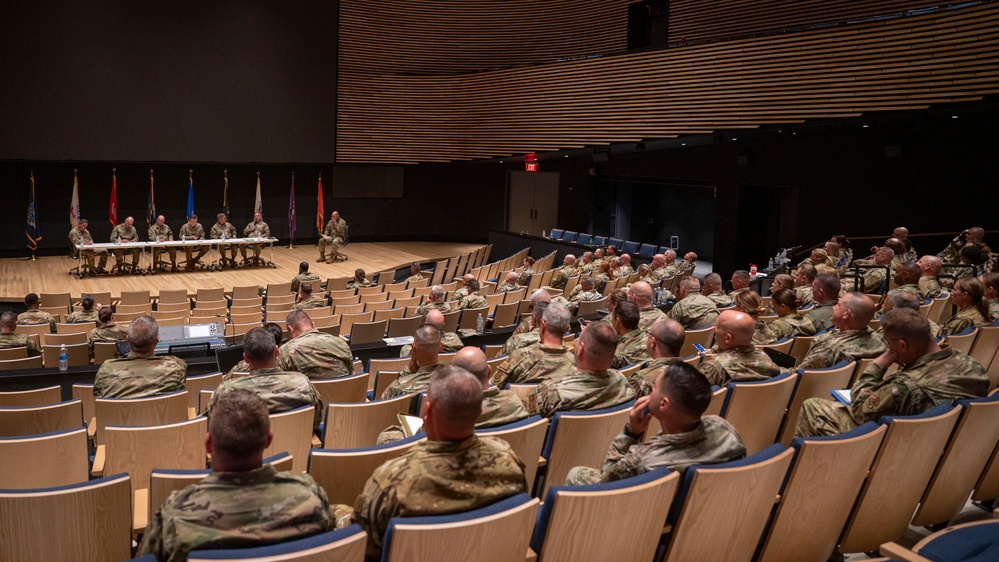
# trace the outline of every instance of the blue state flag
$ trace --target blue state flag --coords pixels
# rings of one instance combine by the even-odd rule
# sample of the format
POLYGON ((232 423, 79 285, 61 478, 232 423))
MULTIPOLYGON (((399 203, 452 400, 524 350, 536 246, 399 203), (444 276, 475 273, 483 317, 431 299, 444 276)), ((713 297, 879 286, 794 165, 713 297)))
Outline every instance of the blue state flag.
POLYGON ((186 215, 188 221, 194 213, 194 202, 193 179, 193 175, 189 175, 189 188, 186 215))
POLYGON ((157 217, 154 193, 154 180, 152 170, 149 171, 151 172, 150 179, 150 189, 147 204, 147 225, 150 226, 156 222, 157 217))
POLYGON ((27 247, 34 252, 38 247, 38 241, 42 239, 40 231, 40 225, 38 217, 35 192, 35 185, 33 172, 30 177, 30 190, 26 221, 26 235, 28 240, 27 247))

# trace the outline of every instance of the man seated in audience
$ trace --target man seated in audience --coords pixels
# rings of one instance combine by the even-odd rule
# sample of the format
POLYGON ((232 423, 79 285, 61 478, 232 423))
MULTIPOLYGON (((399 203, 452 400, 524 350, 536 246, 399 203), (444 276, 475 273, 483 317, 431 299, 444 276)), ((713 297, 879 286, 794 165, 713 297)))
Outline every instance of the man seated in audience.
POLYGON ((320 277, 316 274, 309 271, 309 263, 305 261, 300 262, 298 275, 291 281, 291 292, 298 292, 302 282, 311 282, 309 283, 320 281, 320 277))
POLYGON ((907 245, 907 251, 903 258, 906 262, 915 262, 917 257, 916 249, 911 244, 911 240, 908 238, 909 232, 906 227, 897 227, 893 229, 892 238, 895 238, 907 245))
POLYGON ((626 277, 630 275, 635 271, 631 263, 631 256, 626 253, 622 253, 620 256, 621 267, 620 268, 616 275, 618 277, 626 277))
POLYGON ((422 275, 421 271, 421 267, 419 262, 413 262, 410 267, 410 271, 411 275, 404 280, 407 282, 415 282, 422 281, 426 278, 422 275))
POLYGON ((719 353, 705 355, 698 369, 712 385, 722 386, 732 381, 739 382, 765 380, 778 374, 780 370, 767 354, 754 346, 752 342, 756 324, 750 315, 733 310, 726 310, 719 315, 715 325, 715 345, 719 348, 719 353))
POLYGON ((717 308, 729 307, 733 304, 732 297, 724 293, 722 285, 722 277, 718 274, 713 272, 708 274, 704 277, 704 282, 701 294, 706 297, 715 304, 717 308))
POLYGON ((966 354, 949 347, 940 347, 931 335, 928 320, 918 312, 910 309, 895 309, 883 315, 881 323, 888 349, 868 366, 852 388, 850 405, 823 398, 808 398, 803 404, 796 425, 796 436, 818 436, 833 435, 848 431, 867 421, 872 421, 886 415, 897 416, 917 415, 943 402, 949 403, 958 399, 985 397, 988 391, 989 381, 981 365, 966 354), (899 371, 886 375, 886 371, 895 362, 902 366, 899 371))
POLYGON ((466 273, 462 278, 461 286, 451 294, 451 300, 460 301, 471 293, 469 286, 470 281, 475 280, 475 276, 470 273, 466 273))
POLYGON ((633 302, 625 301, 618 304, 613 313, 612 325, 619 337, 611 366, 618 369, 634 363, 643 363, 651 359, 647 351, 647 332, 639 327, 640 314, 637 307, 633 302))
POLYGON ((696 268, 696 260, 699 258, 695 252, 688 252, 684 254, 682 263, 677 264, 678 270, 680 273, 684 272, 689 271, 693 272, 696 268))
POLYGON ((91 357, 94 355, 94 342, 122 342, 126 341, 128 331, 126 327, 116 324, 113 317, 112 306, 103 306, 98 312, 98 326, 92 329, 88 334, 88 340, 91 357))
POLYGON ((167 355, 157 356, 153 354, 158 340, 158 323, 152 316, 142 315, 132 321, 128 329, 126 340, 131 349, 126 358, 109 359, 102 364, 95 377, 94 390, 95 396, 99 398, 138 398, 185 390, 186 370, 186 362, 179 358, 167 355))
POLYGON ((841 361, 852 361, 879 356, 886 350, 886 345, 881 335, 873 331, 868 325, 875 315, 875 305, 867 296, 857 293, 846 293, 833 308, 832 323, 836 330, 816 337, 806 355, 797 367, 804 369, 820 369, 830 367, 841 361))
POLYGON ((441 285, 434 285, 426 296, 425 302, 418 306, 416 310, 416 315, 425 317, 430 310, 438 310, 443 313, 451 312, 450 304, 444 302, 445 290, 441 285))
POLYGON ((590 251, 585 251, 581 257, 579 264, 579 274, 582 275, 588 274, 596 270, 599 266, 599 262, 594 261, 594 254, 590 251))
POLYGON ((554 304, 549 301, 543 300, 535 304, 530 316, 526 320, 531 321, 530 330, 519 334, 515 331, 513 335, 506 341, 502 350, 502 354, 511 354, 517 350, 537 343, 540 339, 540 329, 543 317, 547 307, 551 304, 554 304))
MULTIPOLYGON (((532 331, 537 331, 537 326, 534 325, 534 321, 531 314, 526 314, 517 326, 511 336, 512 337, 532 331)), ((530 299, 531 303, 529 311, 532 312, 538 303, 545 302, 546 304, 554 301, 546 289, 537 289, 531 294, 530 299)), ((556 297, 557 301, 566 306, 568 302, 564 297, 556 297)), ((504 350, 504 354, 510 351, 504 350)))
POLYGON ((677 252, 672 249, 668 249, 664 254, 665 259, 663 269, 661 276, 662 278, 674 276, 681 273, 687 269, 686 264, 682 262, 686 260, 682 260, 679 264, 677 261, 677 252))
POLYGON ((36 293, 28 293, 24 299, 24 303, 27 309, 25 312, 21 313, 17 316, 17 325, 34 325, 49 324, 51 334, 56 332, 55 319, 50 313, 39 310, 40 300, 36 293))
MULTIPOLYGON (((228 372, 223 374, 223 382, 232 379, 237 373, 242 374, 248 373, 250 369, 249 365, 245 359, 240 359, 228 372)), ((282 343, 284 332, 279 324, 272 322, 268 322, 263 325, 263 328, 270 332, 274 337, 276 345, 280 347, 282 343)), ((279 362, 280 360, 280 348, 279 350, 279 362)), ((298 370, 291 368, 286 370, 298 370)))
POLYGON ((961 263, 960 255, 960 251, 963 247, 976 244, 981 246, 982 253, 984 254, 984 262, 991 264, 991 250, 984 241, 985 230, 980 227, 973 227, 963 231, 942 251, 938 255, 944 264, 948 264, 955 265, 961 263))
MULTIPOLYGON (((910 292, 897 289, 893 289, 887 293, 882 303, 882 314, 885 314, 891 310, 896 309, 910 309, 919 312, 922 301, 917 296, 910 292)), ((937 338, 941 337, 941 327, 932 320, 928 320, 932 337, 937 338)), ((879 324, 876 332, 883 337, 883 326, 879 324)))
POLYGON ((482 410, 483 392, 481 383, 475 376, 458 367, 447 366, 434 373, 428 384, 423 428, 428 440, 415 445, 397 458, 386 462, 374 471, 353 507, 342 505, 333 506, 338 528, 357 522, 369 533, 366 560, 380 560, 389 519, 396 516, 421 516, 463 512, 482 507, 528 490, 524 472, 524 464, 506 442, 497 438, 477 436, 474 431, 482 410))
POLYGON ((645 396, 651 393, 660 370, 664 367, 679 359, 685 336, 685 332, 682 326, 674 320, 664 317, 653 323, 647 330, 646 349, 652 360, 648 362, 636 373, 629 379, 629 383, 638 396, 645 396))
POLYGON ((276 471, 272 465, 263 465, 263 453, 273 438, 266 404, 255 393, 245 390, 232 390, 216 401, 208 425, 206 449, 212 456, 212 473, 200 482, 172 493, 150 520, 143 539, 140 554, 154 554, 159 562, 181 562, 191 550, 259 546, 303 538, 330 530, 335 522, 325 491, 308 474, 276 471))
POLYGON ((528 403, 528 409, 549 418, 559 411, 576 410, 595 410, 619 405, 634 398, 634 393, 622 373, 610 368, 618 341, 618 337, 613 328, 603 323, 594 322, 584 328, 573 349, 577 368, 574 373, 557 379, 548 379, 540 383, 534 396, 534 403, 528 403))
POLYGON ((581 302, 593 301, 602 298, 602 294, 596 290, 596 283, 593 276, 582 276, 576 288, 572 292, 568 298, 567 302, 562 302, 565 297, 557 297, 558 301, 566 306, 575 314, 578 309, 581 302))
POLYGON ((824 248, 816 248, 811 251, 810 256, 798 264, 809 264, 816 267, 820 265, 825 265, 833 268, 835 264, 824 248))
POLYGON ((568 278, 579 275, 580 273, 578 266, 577 268, 576 257, 572 254, 567 254, 564 259, 562 268, 554 273, 550 282, 550 287, 557 289, 563 289, 568 278))
POLYGON ((667 314, 668 317, 678 322, 687 330, 693 330, 705 328, 714 325, 719 313, 714 303, 700 293, 700 281, 693 276, 689 276, 682 279, 678 288, 678 295, 679 300, 670 310, 667 314))
POLYGON ((542 303, 534 312, 541 311, 542 316, 538 321, 539 327, 537 343, 515 349, 499 367, 492 381, 497 387, 502 388, 509 384, 517 384, 534 383, 549 379, 561 378, 574 372, 576 368, 574 354, 563 345, 563 337, 570 327, 571 315, 566 307, 557 303, 542 303))
POLYGON ((101 304, 95 302, 94 298, 90 295, 85 295, 81 300, 82 310, 71 312, 66 319, 66 323, 96 323, 98 320, 98 311, 102 308, 101 304))
POLYGON ((480 294, 480 283, 474 278, 467 281, 467 285, 461 289, 466 292, 460 299, 458 306, 458 310, 469 308, 480 308, 488 306, 488 303, 484 296, 480 294))
POLYGON ((628 289, 628 299, 636 305, 639 309, 640 316, 639 327, 646 330, 650 325, 660 318, 664 318, 667 315, 659 309, 653 306, 653 292, 651 287, 646 281, 635 281, 628 289))
POLYGON ((313 283, 305 281, 301 283, 299 287, 296 302, 293 308, 296 310, 322 308, 327 306, 327 301, 325 295, 313 295, 313 283))
POLYGON ((402 395, 414 395, 426 391, 431 375, 440 367, 441 331, 435 326, 428 324, 423 324, 418 327, 414 335, 409 364, 401 370, 398 378, 386 387, 381 396, 382 400, 402 395))
POLYGON ((468 346, 458 350, 450 366, 463 369, 470 373, 478 379, 483 389, 482 411, 475 424, 475 428, 486 428, 504 425, 516 422, 529 417, 529 413, 520 399, 514 392, 490 385, 490 379, 492 371, 482 350, 477 347, 468 346))
POLYGON ((918 284, 921 273, 921 267, 914 262, 908 262, 896 266, 893 275, 893 280, 897 288, 912 293, 918 298, 923 301, 918 284))
POLYGON ((500 293, 514 291, 520 288, 518 281, 519 276, 515 271, 511 271, 506 274, 505 280, 496 287, 495 293, 500 293))
POLYGON ((605 252, 606 251, 602 248, 597 247, 593 252, 593 261, 598 265, 606 261, 605 252))
POLYGON ((272 332, 262 327, 250 329, 244 337, 244 359, 250 368, 248 374, 223 382, 212 396, 207 408, 206 415, 211 419, 216 403, 228 393, 237 390, 248 390, 258 395, 265 403, 269 413, 274 414, 308 406, 314 407, 314 430, 322 422, 323 401, 307 376, 299 372, 284 370, 277 365, 279 350, 272 332))
POLYGON ((696 369, 682 362, 676 362, 656 369, 657 377, 650 395, 639 398, 632 407, 629 422, 611 444, 601 468, 576 467, 569 472, 566 484, 571 485, 582 485, 614 481, 637 476, 663 466, 675 471, 684 471, 687 467, 698 464, 712 464, 741 459, 746 456, 746 448, 734 427, 727 421, 716 415, 703 416, 712 399, 711 385, 696 369), (641 440, 653 416, 659 421, 662 431, 643 444, 641 440))
POLYGON ((939 297, 942 292, 938 277, 942 268, 942 261, 939 257, 931 255, 924 255, 916 262, 920 269, 920 277, 918 283, 921 300, 939 297))
MULTIPOLYGON (((894 257, 894 251, 886 245, 878 248, 875 254, 873 264, 877 267, 872 267, 861 270, 862 276, 861 291, 865 293, 873 293, 878 291, 881 287, 887 275, 887 268, 890 267, 894 257)), ((844 290, 849 291, 853 291, 855 286, 854 279, 843 279, 841 284, 844 290)))
POLYGON ((732 291, 729 296, 734 299, 736 293, 748 290, 750 290, 749 286, 751 280, 749 272, 746 270, 737 270, 733 272, 731 279, 732 291))
MULTIPOLYGON (((425 323, 436 327, 441 333, 441 351, 444 353, 452 353, 459 350, 464 346, 458 334, 454 332, 446 332, 444 329, 445 320, 443 314, 438 310, 430 310, 424 320, 425 323)), ((412 343, 401 346, 400 357, 406 357, 410 355, 412 348, 412 343)))
MULTIPOLYGON (((41 351, 31 336, 24 334, 16 334, 17 316, 12 312, 8 311, 0 315, 0 349, 26 347, 27 357, 41 356, 41 351)), ((109 311, 111 307, 107 307, 109 311)))
POLYGON ((818 332, 824 330, 832 326, 832 308, 838 301, 841 286, 838 277, 831 273, 823 273, 816 276, 812 284, 812 295, 815 305, 804 314, 813 322, 818 332))
POLYGON ((292 310, 286 318, 286 325, 291 338, 281 346, 277 364, 282 370, 299 372, 311 379, 321 380, 348 376, 352 374, 353 355, 346 342, 338 337, 316 329, 313 321, 305 310, 292 310))
POLYGON ((795 271, 794 278, 793 276, 795 291, 799 300, 798 306, 801 307, 809 306, 813 303, 812 284, 817 275, 817 271, 814 266, 807 264, 802 264, 795 271))

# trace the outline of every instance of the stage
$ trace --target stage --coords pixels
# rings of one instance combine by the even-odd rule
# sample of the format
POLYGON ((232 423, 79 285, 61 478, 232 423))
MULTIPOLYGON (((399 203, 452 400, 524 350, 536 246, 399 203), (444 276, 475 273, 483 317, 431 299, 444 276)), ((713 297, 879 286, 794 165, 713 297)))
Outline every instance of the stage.
MULTIPOLYGON (((310 270, 320 276, 323 281, 331 277, 352 277, 356 268, 364 269, 367 273, 406 267, 413 262, 430 262, 474 251, 483 244, 427 242, 380 242, 352 243, 341 248, 350 259, 331 264, 315 262, 319 255, 317 245, 299 245, 289 248, 286 242, 278 242, 273 249, 273 259, 268 248, 264 248, 262 257, 272 259, 276 267, 254 267, 207 271, 203 270, 157 273, 153 275, 89 275, 81 279, 68 272, 78 264, 76 260, 68 257, 69 247, 65 256, 53 257, 41 257, 34 260, 19 258, 0 259, 0 303, 23 303, 24 295, 30 292, 41 293, 70 293, 75 300, 88 293, 109 292, 115 298, 123 292, 148 290, 153 298, 161 291, 183 288, 192 296, 201 288, 222 288, 228 292, 235 286, 260 285, 288 282, 298 273, 299 262, 309 261, 310 270)), ((180 250, 177 261, 183 261, 184 253, 180 250)), ((114 257, 109 257, 108 267, 114 264, 114 257)), ((506 256, 491 256, 491 261, 506 256)))

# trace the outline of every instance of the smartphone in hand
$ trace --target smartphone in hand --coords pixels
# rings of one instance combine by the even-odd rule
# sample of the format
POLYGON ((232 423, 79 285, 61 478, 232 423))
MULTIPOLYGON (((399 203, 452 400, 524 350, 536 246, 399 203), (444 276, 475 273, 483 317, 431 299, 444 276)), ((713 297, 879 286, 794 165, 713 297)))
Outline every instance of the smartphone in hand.
POLYGON ((696 350, 700 353, 702 354, 706 353, 706 350, 701 344, 695 343, 693 345, 696 350))

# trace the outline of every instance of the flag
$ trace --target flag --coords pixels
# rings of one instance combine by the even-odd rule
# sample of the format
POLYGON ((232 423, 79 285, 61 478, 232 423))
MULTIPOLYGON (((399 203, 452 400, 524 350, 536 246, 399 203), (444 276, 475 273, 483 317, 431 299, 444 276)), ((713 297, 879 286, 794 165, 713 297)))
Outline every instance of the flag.
POLYGON ((113 226, 118 226, 118 207, 117 202, 116 179, 116 174, 115 176, 116 169, 113 168, 113 176, 109 207, 109 220, 113 226))
POLYGON ((150 169, 150 189, 147 204, 147 225, 151 226, 155 222, 157 217, 154 194, 154 184, 153 171, 150 169))
POLYGON ((224 188, 222 208, 222 212, 229 216, 230 212, 227 194, 228 190, 228 185, 227 170, 224 170, 224 188))
POLYGON ((187 211, 186 215, 188 221, 194 213, 194 202, 193 179, 193 170, 189 174, 189 189, 187 203, 187 211))
POLYGON ((318 181, 317 209, 316 220, 317 231, 321 234, 323 229, 325 215, 324 208, 324 204, 322 188, 321 174, 318 181))
POLYGON ((78 192, 78 182, 76 172, 74 169, 74 175, 73 190, 69 212, 70 222, 73 228, 77 228, 80 215, 80 210, 78 192))
POLYGON ((294 178, 294 173, 292 173, 291 187, 289 200, 288 215, 289 238, 293 240, 297 225, 296 214, 294 178))
POLYGON ((255 199, 254 212, 262 214, 262 202, 261 195, 260 176, 258 171, 257 174, 256 195, 255 199))
POLYGON ((26 235, 28 240, 27 247, 33 251, 37 250, 38 245, 38 241, 42 239, 37 211, 35 192, 35 183, 32 171, 30 178, 31 188, 30 186, 29 202, 27 210, 26 225, 26 235))

